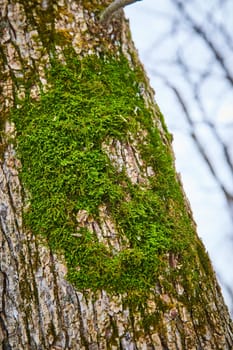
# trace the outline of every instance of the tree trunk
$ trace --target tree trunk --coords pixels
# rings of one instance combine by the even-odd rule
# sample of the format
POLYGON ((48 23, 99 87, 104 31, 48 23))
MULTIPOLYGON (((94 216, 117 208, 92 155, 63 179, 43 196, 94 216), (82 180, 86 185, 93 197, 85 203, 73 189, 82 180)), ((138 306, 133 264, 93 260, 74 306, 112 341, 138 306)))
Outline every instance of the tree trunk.
POLYGON ((130 32, 122 11, 118 11, 108 24, 100 24, 99 17, 110 1, 47 0, 19 1, 1 0, 0 46, 1 122, 0 212, 1 255, 0 276, 0 338, 3 349, 91 349, 233 349, 232 325, 208 257, 197 235, 189 206, 174 168, 170 137, 160 112, 153 100, 153 94, 130 38, 130 32))

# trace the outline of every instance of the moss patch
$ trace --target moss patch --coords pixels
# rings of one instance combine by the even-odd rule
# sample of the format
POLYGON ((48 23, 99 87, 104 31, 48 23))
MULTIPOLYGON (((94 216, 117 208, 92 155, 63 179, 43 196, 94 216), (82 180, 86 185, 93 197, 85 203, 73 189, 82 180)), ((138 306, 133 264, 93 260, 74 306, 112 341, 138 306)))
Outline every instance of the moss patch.
POLYGON ((102 288, 115 293, 127 292, 133 296, 143 295, 153 288, 157 277, 167 260, 167 253, 173 252, 185 258, 185 250, 194 236, 191 222, 184 208, 183 197, 176 179, 170 151, 162 142, 159 132, 153 125, 151 112, 146 109, 139 87, 141 73, 132 70, 125 58, 100 58, 89 56, 80 61, 70 54, 65 65, 54 61, 48 75, 50 87, 49 91, 42 93, 39 101, 34 101, 29 98, 19 102, 19 108, 11 113, 17 129, 18 154, 22 163, 21 177, 25 187, 30 192, 30 208, 25 214, 25 224, 35 233, 46 237, 48 243, 54 251, 64 254, 68 268, 68 278, 79 289, 91 288, 95 290, 102 288), (154 169, 155 175, 150 178, 150 186, 146 189, 132 184, 123 170, 119 171, 112 165, 108 157, 102 149, 102 143, 111 138, 122 141, 127 140, 130 134, 136 136, 139 129, 146 130, 147 136, 140 146, 141 155, 146 164, 154 169), (85 228, 79 228, 79 237, 72 235, 78 232, 76 216, 79 210, 86 210, 95 220, 99 220, 99 206, 104 202, 117 226, 119 233, 129 241, 129 247, 116 254, 99 242, 96 236, 85 228), (126 193, 131 200, 126 201, 126 193))

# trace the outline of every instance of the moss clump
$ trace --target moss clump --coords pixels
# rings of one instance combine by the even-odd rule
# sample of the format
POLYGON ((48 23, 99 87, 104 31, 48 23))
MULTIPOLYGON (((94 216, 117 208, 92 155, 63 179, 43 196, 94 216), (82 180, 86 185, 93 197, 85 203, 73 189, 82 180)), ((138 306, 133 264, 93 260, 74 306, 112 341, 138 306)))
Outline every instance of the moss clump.
POLYGON ((25 223, 34 233, 45 236, 52 249, 63 252, 67 263, 69 280, 79 289, 91 288, 95 290, 101 288, 118 293, 126 292, 133 297, 144 294, 155 286, 156 277, 167 259, 167 254, 171 251, 181 255, 193 237, 192 225, 185 211, 181 191, 176 180, 169 149, 163 145, 158 130, 153 126, 151 113, 146 108, 139 91, 140 75, 130 68, 125 58, 98 58, 92 55, 79 61, 70 54, 65 65, 54 61, 48 75, 50 86, 49 91, 42 93, 39 101, 34 101, 29 98, 20 102, 20 107, 11 113, 18 132, 18 151, 22 164, 21 178, 30 195, 30 209, 25 214, 25 223), (144 161, 154 169, 155 176, 149 178, 151 182, 147 189, 131 184, 124 171, 116 170, 102 149, 102 143, 111 137, 121 141, 127 140, 129 134, 136 136, 139 129, 147 130, 146 142, 142 143, 140 151, 144 161), (129 245, 122 252, 114 253, 98 241, 97 237, 85 228, 79 228, 78 237, 76 215, 79 210, 86 210, 95 220, 99 221, 99 206, 104 202, 117 226, 120 235, 128 237, 129 245), (126 193, 131 200, 126 201, 126 193))

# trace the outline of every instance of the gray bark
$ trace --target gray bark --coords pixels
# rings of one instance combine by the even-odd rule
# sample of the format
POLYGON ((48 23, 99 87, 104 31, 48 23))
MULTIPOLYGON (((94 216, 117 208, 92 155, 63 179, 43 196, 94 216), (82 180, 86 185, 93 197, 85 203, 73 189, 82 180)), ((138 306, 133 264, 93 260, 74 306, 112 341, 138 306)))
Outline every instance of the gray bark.
MULTIPOLYGON (((65 31, 70 35, 73 46, 79 58, 91 53, 99 53, 101 40, 106 41, 108 49, 116 53, 120 44, 131 65, 140 64, 135 58, 136 52, 129 38, 128 25, 123 17, 115 19, 111 27, 103 29, 93 14, 94 6, 87 1, 80 2, 69 0, 54 2, 34 2, 32 6, 26 1, 17 1, 1 0, 1 35, 0 39, 1 95, 2 140, 0 168, 0 340, 3 350, 60 349, 122 349, 126 350, 141 349, 171 350, 176 349, 233 349, 232 324, 213 272, 209 276, 197 254, 196 264, 200 267, 200 296, 193 302, 182 279, 173 283, 174 292, 171 296, 164 280, 166 273, 157 281, 155 291, 146 299, 144 312, 149 316, 158 315, 158 320, 147 329, 142 326, 143 315, 141 310, 133 310, 125 303, 126 295, 108 293, 104 290, 95 291, 89 290, 79 291, 66 280, 67 267, 63 257, 50 249, 43 238, 29 231, 23 223, 22 214, 25 209, 24 197, 28 190, 23 188, 19 178, 21 165, 16 156, 12 139, 16 137, 14 126, 8 119, 10 110, 16 101, 16 96, 24 96, 24 87, 19 84, 20 76, 25 82, 34 71, 40 79, 31 88, 31 96, 38 100, 40 85, 47 85, 45 71, 53 53, 44 46, 49 40, 50 30, 53 22, 55 32, 65 31), (163 302, 164 308, 157 302, 158 298, 163 302), (47 16, 47 23, 42 22, 43 16, 47 16), (42 32, 47 31, 46 37, 42 32)), ((141 137, 126 144, 117 140, 103 146, 116 167, 125 166, 127 175, 132 182, 147 186, 147 178, 153 175, 153 170, 144 163, 138 150, 141 137)), ((78 217, 81 224, 93 230, 102 242, 109 244, 108 238, 116 228, 104 205, 100 209, 100 221, 96 222, 87 220, 88 213, 79 210, 78 217)), ((142 92, 146 103, 156 118, 157 108, 154 104, 151 88, 147 85, 142 92)), ((179 269, 176 255, 167 254, 168 268, 179 269)), ((161 123, 157 119, 156 124, 166 144, 167 141, 161 123)), ((116 249, 121 249, 122 243, 118 238, 110 242, 116 249)), ((61 47, 57 45, 56 50, 62 60, 64 59, 61 47)), ((204 249, 197 238, 198 245, 205 255, 204 249)), ((187 202, 187 211, 191 210, 187 202)), ((102 0, 103 6, 108 5, 102 0)))

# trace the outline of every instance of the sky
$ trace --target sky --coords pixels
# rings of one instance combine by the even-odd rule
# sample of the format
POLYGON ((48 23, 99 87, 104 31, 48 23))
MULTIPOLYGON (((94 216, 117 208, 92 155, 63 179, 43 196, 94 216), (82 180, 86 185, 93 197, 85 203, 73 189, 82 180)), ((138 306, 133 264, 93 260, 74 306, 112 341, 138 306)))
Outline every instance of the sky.
MULTIPOLYGON (((143 0, 135 3, 125 8, 126 17, 130 19, 130 25, 134 42, 155 91, 155 99, 164 115, 169 129, 173 134, 174 138, 173 146, 176 158, 176 169, 181 175, 185 190, 191 205, 198 228, 198 233, 204 243, 219 277, 233 286, 233 270, 231 265, 233 249, 232 230, 232 222, 223 195, 197 150, 190 137, 189 128, 181 115, 180 108, 173 95, 157 75, 163 72, 163 64, 170 60, 174 51, 174 46, 183 43, 186 48, 185 54, 189 60, 191 55, 194 69, 202 65, 208 67, 212 59, 205 54, 205 49, 202 43, 196 42, 185 29, 182 33, 177 33, 177 43, 164 40, 161 44, 158 40, 158 34, 162 34, 161 37, 169 35, 169 17, 174 11, 170 0, 143 0)), ((202 88, 208 112, 220 126, 220 131, 227 142, 231 141, 233 129, 233 91, 219 81, 211 81, 202 88)), ((216 170, 224 183, 233 192, 233 185, 232 174, 221 161, 221 149, 209 129, 202 122, 199 110, 191 102, 193 117, 198 124, 197 132, 204 144, 209 144, 209 156, 213 159, 219 159, 216 165, 216 170)), ((185 91, 185 97, 191 101, 191 95, 180 74, 178 85, 181 91, 185 91)), ((166 65, 172 80, 177 73, 172 65, 166 65)), ((233 302, 223 288, 223 293, 228 306, 233 302)), ((213 70, 216 75, 221 74, 213 63, 213 70)), ((218 15, 220 22, 222 16, 218 15)))

